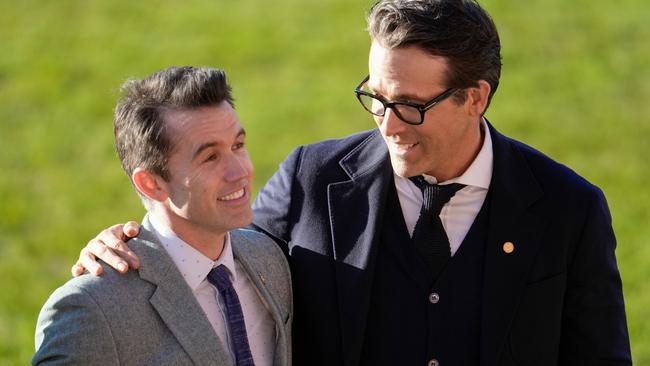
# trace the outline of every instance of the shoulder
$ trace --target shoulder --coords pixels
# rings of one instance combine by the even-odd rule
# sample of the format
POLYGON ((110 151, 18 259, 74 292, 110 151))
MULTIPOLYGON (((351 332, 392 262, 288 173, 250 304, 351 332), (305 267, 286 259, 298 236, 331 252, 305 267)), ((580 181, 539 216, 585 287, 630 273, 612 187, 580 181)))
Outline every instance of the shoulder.
POLYGON ((94 298, 89 290, 89 285, 94 281, 94 277, 100 279, 101 277, 95 276, 89 274, 85 274, 81 276, 71 279, 57 289, 49 296, 41 312, 41 316, 47 313, 66 311, 66 309, 74 307, 85 307, 90 308, 99 307, 98 301, 94 298))
POLYGON ((382 155, 382 149, 387 150, 382 137, 377 129, 357 133, 343 138, 326 140, 297 147, 285 160, 281 165, 279 174, 292 183, 298 182, 301 186, 308 187, 302 190, 306 195, 313 194, 321 196, 324 185, 330 182, 350 179, 340 163, 350 158, 364 166, 386 158, 388 153, 382 155))
MULTIPOLYGON (((322 207, 320 203, 316 205, 311 202, 321 202, 326 195, 327 185, 332 182, 348 180, 348 176, 339 164, 343 159, 356 151, 379 151, 375 146, 386 148, 380 133, 376 129, 359 133, 340 139, 334 139, 297 147, 281 164, 279 168, 261 189, 253 205, 255 226, 284 242, 283 249, 288 252, 287 243, 290 237, 290 227, 301 213, 300 207, 306 204, 313 207, 322 207)), ((362 160, 365 154, 358 154, 362 160)))
POLYGON ((310 144, 304 145, 302 147, 312 153, 319 153, 327 155, 339 153, 344 153, 352 149, 361 144, 372 143, 375 138, 378 138, 381 143, 381 137, 376 128, 355 133, 341 138, 329 139, 310 144))
MULTIPOLYGON (((92 274, 86 273, 78 277, 70 279, 53 293, 51 297, 51 301, 67 299, 73 299, 80 301, 92 302, 105 309, 119 307, 123 301, 131 301, 141 297, 148 299, 147 297, 154 289, 152 284, 141 279, 139 270, 130 270, 125 273, 120 273, 104 262, 99 260, 103 270, 102 274, 98 276, 92 274), (126 293, 130 300, 127 300, 126 293)), ((146 244, 139 236, 129 241, 129 247, 142 259, 147 253, 142 252, 147 248, 146 244)))
POLYGON ((293 151, 289 156, 288 160, 293 158, 300 170, 312 170, 315 168, 322 168, 323 166, 334 165, 338 166, 340 160, 352 152, 367 145, 377 144, 379 147, 384 145, 378 130, 374 129, 357 133, 338 139, 330 139, 310 144, 300 146, 293 151))
MULTIPOLYGON (((107 283, 105 274, 101 276, 97 276, 86 274, 79 277, 71 279, 52 293, 43 306, 39 315, 39 319, 37 329, 45 326, 59 328, 68 328, 75 325, 81 326, 82 322, 74 321, 79 319, 96 321, 105 320, 103 317, 102 305, 106 299, 104 299, 99 290, 103 283, 107 283)), ((110 290, 107 286, 106 290, 110 290)))
POLYGON ((138 281, 137 271, 130 271, 125 274, 121 274, 116 271, 106 264, 102 262, 102 266, 104 270, 101 276, 96 276, 91 274, 87 274, 71 279, 62 286, 57 289, 50 297, 48 304, 53 304, 59 302, 63 302, 67 303, 72 302, 101 307, 119 302, 119 294, 128 293, 138 281))
POLYGON ((268 261, 277 262, 282 262, 286 261, 283 253, 275 241, 268 236, 258 231, 247 229, 238 229, 230 232, 232 245, 239 255, 244 255, 248 258, 265 259, 268 261))
POLYGON ((246 263, 252 269, 257 272, 266 274, 269 278, 275 278, 282 283, 289 283, 290 279, 290 274, 289 265, 286 257, 276 242, 267 235, 257 231, 246 229, 239 229, 231 232, 231 241, 235 256, 241 261, 246 263))
POLYGON ((585 201, 600 200, 603 196, 602 191, 596 186, 567 166, 557 161, 536 149, 528 145, 514 139, 500 135, 498 138, 503 140, 515 153, 523 158, 531 173, 542 190, 548 196, 571 200, 579 200, 586 204, 585 201))
POLYGON ((101 277, 88 274, 72 279, 52 293, 41 310, 36 324, 35 341, 36 352, 32 360, 33 364, 110 364, 117 363, 118 358, 111 325, 111 321, 105 307, 113 301, 120 301, 108 295, 101 296, 98 286, 104 286, 106 293, 112 293, 110 286, 102 285, 113 281, 107 281, 110 275, 107 270, 101 277))

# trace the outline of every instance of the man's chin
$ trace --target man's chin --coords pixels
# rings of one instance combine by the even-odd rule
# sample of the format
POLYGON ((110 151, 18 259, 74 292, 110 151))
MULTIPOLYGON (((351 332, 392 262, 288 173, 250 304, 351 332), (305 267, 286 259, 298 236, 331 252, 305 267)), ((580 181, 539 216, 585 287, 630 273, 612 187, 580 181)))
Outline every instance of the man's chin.
POLYGON ((406 161, 405 160, 391 155, 391 165, 395 174, 399 176, 407 178, 423 174, 421 173, 413 163, 406 161))
POLYGON ((249 209, 247 213, 242 214, 238 219, 238 228, 243 228, 249 226, 253 221, 253 214, 252 210, 249 209))

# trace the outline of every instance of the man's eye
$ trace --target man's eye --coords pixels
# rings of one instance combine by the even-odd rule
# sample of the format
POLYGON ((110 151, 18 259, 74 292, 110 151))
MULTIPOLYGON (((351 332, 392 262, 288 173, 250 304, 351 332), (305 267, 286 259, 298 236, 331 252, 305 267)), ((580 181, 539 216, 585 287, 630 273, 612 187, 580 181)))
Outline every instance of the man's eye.
POLYGON ((237 143, 234 145, 233 146, 233 150, 237 150, 241 149, 245 147, 245 143, 241 142, 243 143, 237 143))
POLYGON ((212 154, 208 156, 204 161, 205 162, 212 161, 216 160, 217 156, 216 154, 212 154))

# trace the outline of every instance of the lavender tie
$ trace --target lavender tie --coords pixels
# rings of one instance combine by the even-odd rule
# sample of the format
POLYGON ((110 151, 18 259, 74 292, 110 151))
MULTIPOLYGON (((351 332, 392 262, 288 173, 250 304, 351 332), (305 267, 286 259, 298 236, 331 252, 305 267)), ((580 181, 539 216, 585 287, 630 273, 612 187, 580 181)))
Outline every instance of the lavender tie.
POLYGON ((215 286, 223 298, 226 306, 226 312, 228 327, 231 338, 236 360, 235 364, 238 366, 254 366, 254 363, 248 341, 243 312, 241 306, 238 296, 230 280, 227 268, 223 264, 217 267, 212 269, 207 276, 208 281, 215 286))

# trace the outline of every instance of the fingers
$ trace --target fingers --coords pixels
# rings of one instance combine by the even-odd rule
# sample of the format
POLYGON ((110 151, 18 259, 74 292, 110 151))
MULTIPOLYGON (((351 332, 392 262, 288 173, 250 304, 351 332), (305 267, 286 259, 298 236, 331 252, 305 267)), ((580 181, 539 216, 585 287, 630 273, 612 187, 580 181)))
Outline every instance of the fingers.
POLYGON ((125 239, 132 238, 138 235, 140 227, 137 223, 133 221, 130 221, 125 224, 123 228, 123 233, 129 238, 125 238, 125 239))
POLYGON ((130 248, 123 242, 138 235, 140 228, 138 224, 132 221, 125 224, 114 225, 109 228, 102 231, 95 239, 91 240, 81 252, 78 261, 71 268, 71 274, 75 277, 80 276, 86 269, 90 274, 99 275, 103 272, 103 268, 96 260, 101 259, 107 264, 122 273, 126 272, 129 267, 136 269, 140 267, 140 263, 138 258, 130 248))
POLYGON ((91 243, 89 242, 86 247, 81 250, 79 258, 75 264, 71 269, 72 275, 75 277, 79 276, 84 273, 84 268, 90 273, 98 276, 103 272, 103 268, 97 262, 96 257, 91 253, 89 253, 88 248, 91 243))
MULTIPOLYGON (((93 250, 89 250, 96 256, 103 260, 114 268, 121 272, 125 272, 129 266, 136 269, 140 267, 139 259, 135 253, 122 241, 130 238, 123 233, 123 231, 129 231, 129 234, 137 235, 139 230, 139 225, 132 221, 124 225, 115 225, 102 231, 95 240, 98 240, 101 244, 105 244, 110 249, 107 254, 108 258, 104 258, 103 255, 104 251, 100 254, 93 250), (113 254, 122 258, 119 262, 108 262, 113 260, 113 254), (116 267, 113 263, 117 265, 121 263, 125 265, 124 269, 116 267)), ((101 247, 96 244, 92 247, 99 250, 103 250, 101 247)))
POLYGON ((118 242, 123 246, 125 245, 121 241, 109 243, 93 238, 82 252, 80 256, 81 263, 89 272, 99 274, 92 271, 97 269, 101 274, 101 265, 96 262, 96 258, 100 259, 113 268, 122 273, 127 272, 129 265, 122 257, 126 251, 119 249, 115 249, 119 246, 118 242), (99 269, 94 266, 100 267, 99 269))
POLYGON ((80 263, 78 260, 71 268, 71 273, 73 277, 77 277, 83 274, 84 270, 84 268, 80 263))

